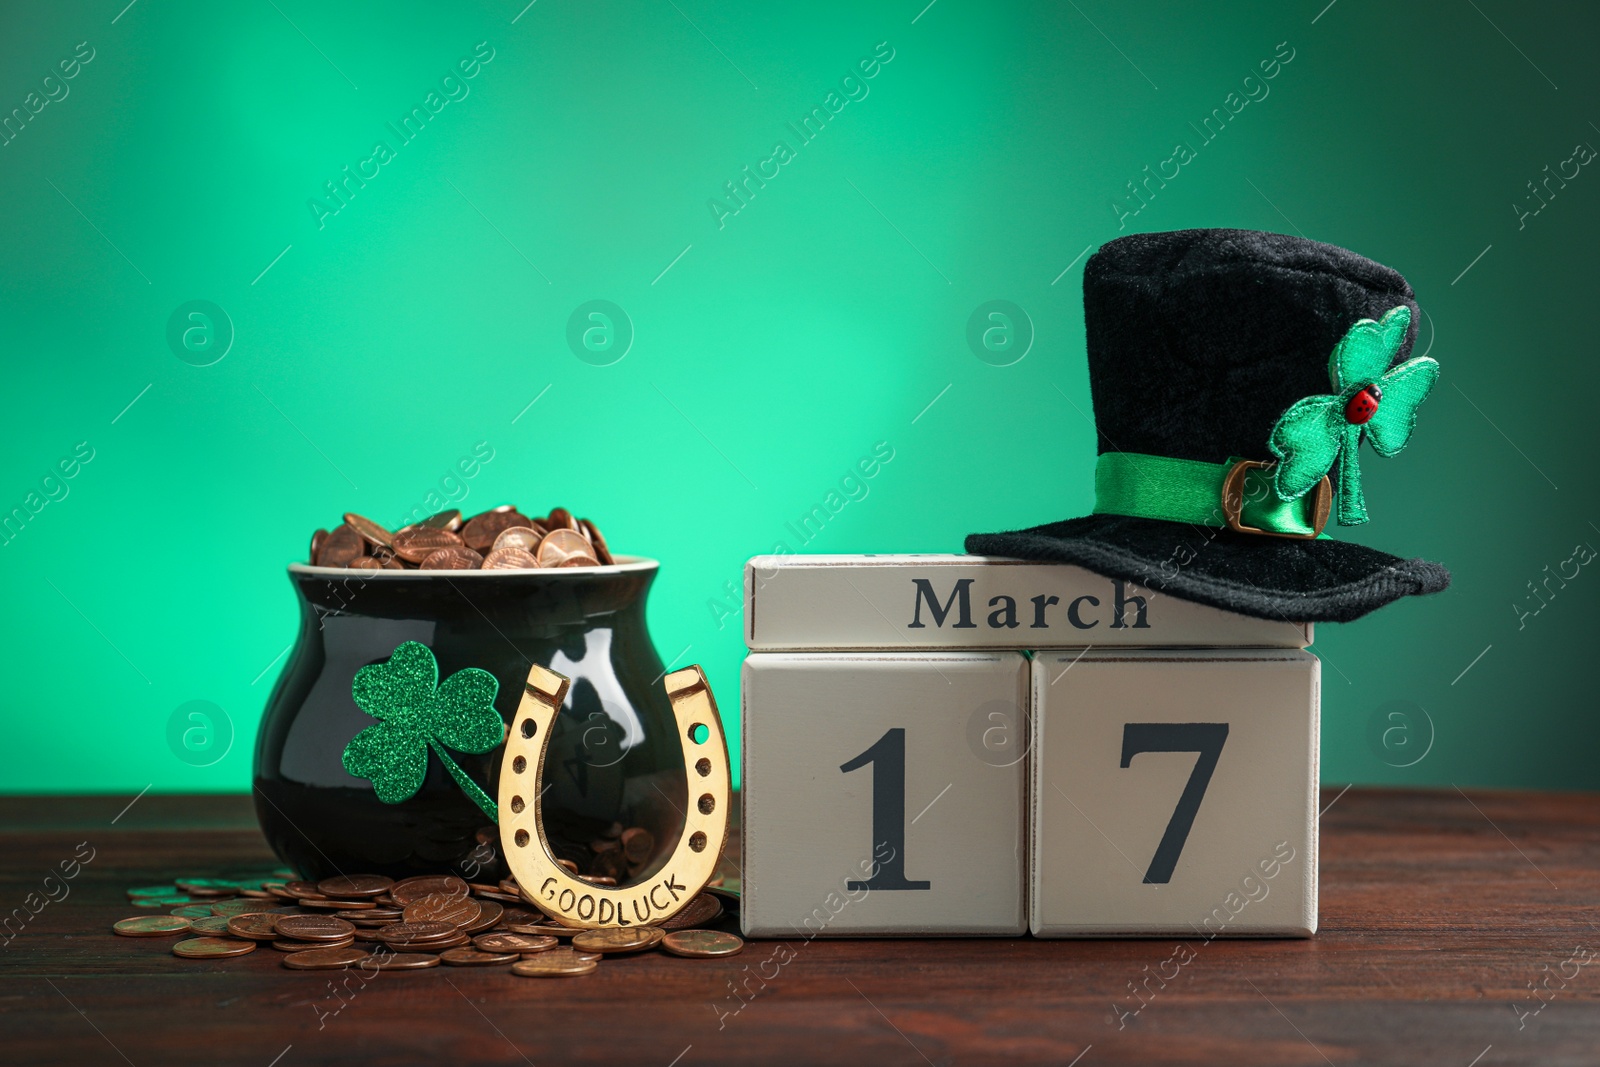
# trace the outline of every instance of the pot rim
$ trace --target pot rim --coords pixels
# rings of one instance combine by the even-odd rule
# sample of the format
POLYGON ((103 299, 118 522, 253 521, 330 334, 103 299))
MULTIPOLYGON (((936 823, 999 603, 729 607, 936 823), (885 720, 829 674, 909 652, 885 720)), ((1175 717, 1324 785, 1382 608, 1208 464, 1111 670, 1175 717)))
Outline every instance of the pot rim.
POLYGON ((499 568, 491 570, 402 570, 368 569, 355 570, 339 567, 322 567, 298 562, 287 564, 289 574, 320 578, 349 577, 384 580, 428 580, 465 578, 469 580, 491 580, 499 576, 524 578, 535 575, 552 579, 590 577, 588 576, 650 571, 659 568, 659 561, 648 557, 614 555, 615 564, 590 567, 536 568, 499 568))

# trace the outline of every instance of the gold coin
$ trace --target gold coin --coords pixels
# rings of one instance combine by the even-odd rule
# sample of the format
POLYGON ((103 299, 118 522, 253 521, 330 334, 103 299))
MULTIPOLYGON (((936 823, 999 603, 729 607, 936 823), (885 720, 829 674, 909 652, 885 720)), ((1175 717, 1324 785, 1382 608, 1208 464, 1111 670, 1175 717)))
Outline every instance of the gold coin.
POLYGON ((389 891, 395 883, 393 879, 379 875, 359 875, 343 875, 324 879, 316 883, 316 891, 323 896, 347 900, 377 897, 389 891))
POLYGON ((184 932, 191 928, 191 920, 185 917, 173 916, 145 916, 123 919, 114 924, 113 931, 118 935, 130 937, 149 937, 168 936, 184 932))
POLYGON ((512 526, 501 531, 496 537, 491 546, 493 550, 516 548, 531 553, 536 549, 543 535, 530 526, 512 526))
POLYGON ((479 935, 473 939, 474 947, 486 952, 532 954, 555 948, 559 943, 554 935, 532 935, 498 932, 479 935))
POLYGON ((364 950, 347 947, 317 947, 287 954, 282 959, 283 966, 293 969, 314 970, 343 968, 370 958, 364 950))
POLYGON ((484 559, 482 569, 489 570, 510 569, 539 569, 539 564, 535 556, 522 548, 493 548, 484 559))
POLYGON ((570 977, 591 973, 598 968, 598 960, 581 958, 570 950, 562 949, 542 953, 523 959, 512 965, 511 972, 516 975, 527 977, 570 977))
POLYGON ((278 918, 276 927, 278 934, 285 938, 318 942, 337 941, 353 935, 355 928, 349 921, 326 915, 286 915, 278 918))
POLYGON ((272 941, 277 939, 276 921, 277 917, 269 914, 247 913, 229 917, 227 923, 228 932, 232 936, 254 941, 272 941))
POLYGON ((569 558, 579 557, 593 560, 591 544, 579 532, 567 528, 553 529, 540 541, 536 555, 540 567, 558 567, 563 565, 569 558))
POLYGON ((391 952, 372 953, 369 959, 378 970, 409 970, 435 967, 440 964, 440 956, 431 953, 391 952))
POLYGON ((709 893, 701 893, 691 900, 683 909, 660 924, 666 931, 682 930, 703 927, 715 921, 723 915, 724 907, 717 897, 709 893))
POLYGON ((184 958, 202 959, 240 956, 252 952, 256 949, 256 943, 252 941, 208 936, 179 941, 171 948, 174 955, 184 958))
POLYGON ((449 548, 443 548, 431 553, 420 562, 419 567, 425 570, 462 570, 481 569, 483 558, 477 551, 463 546, 454 546, 449 548))
POLYGON ((471 947, 462 946, 445 950, 439 954, 440 961, 455 966, 482 966, 517 962, 521 957, 515 953, 501 953, 484 951, 471 947))
POLYGON ((585 930, 573 935, 572 946, 575 951, 596 952, 603 954, 621 954, 653 948, 663 940, 663 931, 657 927, 604 928, 585 930))
POLYGON ((462 544, 459 536, 447 529, 418 526, 397 532, 392 539, 392 548, 401 559, 418 564, 432 553, 449 547, 458 547, 462 544))
POLYGON ((736 934, 707 930, 681 930, 666 934, 662 940, 662 948, 673 955, 692 958, 710 958, 736 955, 744 948, 744 941, 736 934))
POLYGON ((372 545, 387 548, 391 546, 393 534, 385 528, 373 521, 355 513, 345 513, 343 517, 345 523, 349 526, 365 540, 372 545))
POLYGON ((318 566, 340 568, 347 567, 351 561, 364 554, 365 543, 360 534, 347 524, 341 524, 328 534, 322 545, 316 562, 318 566))
POLYGON ((277 940, 272 943, 272 947, 281 952, 291 953, 307 951, 312 949, 325 948, 337 949, 347 947, 353 944, 356 939, 353 935, 337 941, 312 942, 293 940, 277 940))

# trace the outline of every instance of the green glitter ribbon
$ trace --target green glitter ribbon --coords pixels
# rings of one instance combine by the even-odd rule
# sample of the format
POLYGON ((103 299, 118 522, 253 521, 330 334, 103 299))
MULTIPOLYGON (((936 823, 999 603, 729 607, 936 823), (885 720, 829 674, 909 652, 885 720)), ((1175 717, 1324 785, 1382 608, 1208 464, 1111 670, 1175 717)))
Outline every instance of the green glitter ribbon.
POLYGON ((446 748, 473 754, 486 753, 504 741, 506 727, 493 705, 499 684, 491 673, 474 667, 460 670, 438 683, 438 664, 429 647, 410 640, 398 646, 386 662, 364 666, 354 675, 352 697, 363 712, 381 721, 357 734, 344 749, 341 762, 350 774, 371 780, 377 797, 384 803, 398 804, 416 795, 426 775, 430 747, 469 797, 493 822, 497 822, 497 805, 447 753, 446 748))

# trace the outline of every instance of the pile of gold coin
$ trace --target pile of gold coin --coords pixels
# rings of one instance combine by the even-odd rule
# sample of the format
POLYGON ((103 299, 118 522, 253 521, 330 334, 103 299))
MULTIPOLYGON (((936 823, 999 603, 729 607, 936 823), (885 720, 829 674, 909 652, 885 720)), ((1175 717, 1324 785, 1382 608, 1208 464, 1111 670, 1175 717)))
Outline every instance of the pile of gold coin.
POLYGON ((508 965, 512 974, 525 977, 570 977, 594 972, 603 958, 658 949, 681 957, 710 958, 734 955, 744 947, 739 935, 706 928, 724 918, 723 898, 738 899, 731 891, 712 888, 694 897, 687 907, 660 925, 574 931, 525 906, 518 886, 511 878, 494 885, 471 883, 451 875, 423 875, 397 881, 382 875, 337 876, 314 883, 292 878, 292 872, 280 871, 259 879, 178 878, 173 883, 128 889, 131 904, 143 908, 171 907, 170 914, 137 916, 114 923, 114 934, 139 938, 180 938, 170 949, 178 958, 216 959, 250 954, 265 945, 280 952, 283 966, 292 970, 364 969, 403 971, 436 967, 508 965))
POLYGON ((317 529, 310 542, 310 563, 321 567, 400 570, 542 569, 612 565, 614 561, 603 536, 591 521, 577 518, 560 506, 539 519, 529 518, 511 505, 503 505, 465 519, 453 508, 392 532, 376 522, 355 513, 344 513, 343 522, 331 531, 317 529))

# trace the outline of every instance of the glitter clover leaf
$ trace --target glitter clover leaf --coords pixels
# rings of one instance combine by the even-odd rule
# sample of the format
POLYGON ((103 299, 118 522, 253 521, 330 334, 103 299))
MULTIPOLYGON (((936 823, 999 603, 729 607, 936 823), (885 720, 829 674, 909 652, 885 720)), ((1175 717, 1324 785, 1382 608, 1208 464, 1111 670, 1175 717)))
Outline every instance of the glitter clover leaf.
POLYGON ((506 727, 493 705, 499 684, 491 673, 474 667, 460 670, 438 683, 438 664, 430 648, 411 640, 398 646, 386 662, 365 666, 355 673, 351 695, 360 709, 380 721, 357 734, 347 745, 341 759, 348 773, 371 780, 378 799, 393 805, 415 796, 425 778, 430 747, 463 790, 493 821, 497 821, 496 803, 457 764, 445 749, 476 754, 488 752, 503 741, 506 727))
POLYGON ((1433 388, 1439 373, 1438 363, 1429 357, 1415 357, 1389 369, 1403 341, 1412 318, 1409 308, 1403 305, 1386 312, 1380 321, 1361 319, 1344 335, 1330 357, 1330 376, 1336 395, 1314 395, 1296 402, 1280 417, 1271 434, 1268 446, 1278 459, 1273 476, 1276 495, 1285 502, 1298 499, 1322 480, 1339 463, 1338 520, 1343 526, 1364 523, 1368 518, 1361 486, 1357 449, 1364 435, 1380 456, 1391 457, 1406 447, 1414 428, 1417 408, 1433 388))

